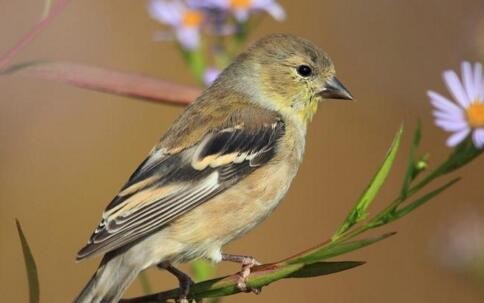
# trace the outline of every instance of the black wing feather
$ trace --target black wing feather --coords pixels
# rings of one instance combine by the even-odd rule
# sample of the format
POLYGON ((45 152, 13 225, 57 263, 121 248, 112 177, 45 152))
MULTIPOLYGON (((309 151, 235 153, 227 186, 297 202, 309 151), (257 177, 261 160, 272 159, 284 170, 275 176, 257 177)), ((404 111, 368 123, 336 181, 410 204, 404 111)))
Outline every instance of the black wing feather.
POLYGON ((156 231, 193 208, 205 202, 226 189, 272 159, 275 153, 279 139, 285 134, 285 124, 279 119, 273 123, 254 129, 246 129, 242 127, 222 129, 218 131, 207 135, 208 140, 201 140, 199 144, 173 155, 165 155, 154 161, 151 156, 140 165, 123 188, 122 192, 151 178, 155 180, 125 195, 119 195, 113 199, 106 209, 104 218, 91 237, 88 243, 77 255, 79 260, 94 254, 107 252, 119 248, 156 231), (231 162, 213 166, 209 165, 201 169, 194 168, 190 159, 196 157, 198 161, 210 157, 221 157, 227 155, 245 155, 242 162, 231 162), (132 206, 132 200, 136 198, 136 194, 143 194, 177 184, 191 184, 171 193, 161 196, 153 201, 137 201, 138 205, 132 206), (213 176, 217 177, 216 184, 209 183, 205 189, 203 184, 213 176))

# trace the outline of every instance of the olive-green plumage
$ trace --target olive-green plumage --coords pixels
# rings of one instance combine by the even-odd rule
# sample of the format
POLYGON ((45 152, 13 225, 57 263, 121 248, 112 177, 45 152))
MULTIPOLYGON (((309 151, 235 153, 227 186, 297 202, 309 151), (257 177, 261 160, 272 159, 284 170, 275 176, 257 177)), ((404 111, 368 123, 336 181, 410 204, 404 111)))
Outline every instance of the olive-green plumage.
POLYGON ((184 262, 203 257, 218 262, 225 258, 220 249, 228 242, 242 235, 259 223, 271 213, 285 195, 303 157, 307 124, 317 110, 318 102, 326 98, 351 99, 351 95, 336 78, 333 63, 323 51, 306 40, 288 34, 274 34, 260 40, 239 56, 195 102, 190 105, 167 132, 105 210, 101 222, 92 235, 88 243, 78 254, 78 260, 97 254, 106 254, 99 269, 75 302, 116 302, 140 271, 157 264, 170 264, 176 262, 184 262))

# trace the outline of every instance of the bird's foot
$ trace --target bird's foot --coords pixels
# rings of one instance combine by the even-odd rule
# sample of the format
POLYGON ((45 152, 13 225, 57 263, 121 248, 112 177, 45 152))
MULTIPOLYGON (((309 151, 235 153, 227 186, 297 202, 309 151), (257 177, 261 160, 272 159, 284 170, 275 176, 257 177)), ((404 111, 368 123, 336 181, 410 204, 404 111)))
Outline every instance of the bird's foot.
POLYGON ((165 269, 166 270, 172 274, 178 279, 179 283, 180 293, 179 298, 175 301, 178 303, 189 303, 189 300, 187 298, 191 287, 194 283, 190 276, 179 270, 172 265, 168 262, 162 262, 158 264, 157 263, 157 267, 161 269, 165 269))
POLYGON ((247 281, 251 273, 252 266, 253 267, 261 264, 254 257, 248 256, 233 255, 227 254, 222 254, 222 260, 227 261, 239 263, 242 265, 241 271, 238 273, 239 277, 237 281, 237 288, 242 292, 253 292, 254 294, 258 294, 261 292, 261 288, 258 288, 247 286, 247 281))

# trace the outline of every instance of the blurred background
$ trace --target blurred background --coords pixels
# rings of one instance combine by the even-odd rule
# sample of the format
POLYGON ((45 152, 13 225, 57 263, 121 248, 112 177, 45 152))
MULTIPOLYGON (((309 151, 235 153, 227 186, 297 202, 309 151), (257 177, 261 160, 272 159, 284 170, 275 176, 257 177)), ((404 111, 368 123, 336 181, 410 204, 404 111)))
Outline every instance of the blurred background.
MULTIPOLYGON (((225 252, 252 255, 262 262, 276 261, 329 238, 360 194, 382 160, 394 134, 403 121, 407 129, 404 144, 391 177, 375 204, 376 209, 389 202, 400 188, 410 134, 419 117, 423 122, 423 150, 430 153, 430 166, 446 158, 449 152, 444 143, 447 135, 434 126, 426 91, 430 88, 448 96, 440 74, 447 68, 459 69, 461 60, 484 61, 484 0, 444 1, 440 0, 296 1, 280 0, 287 13, 287 20, 279 23, 266 16, 250 37, 249 42, 271 32, 289 32, 308 38, 326 50, 334 60, 339 77, 356 97, 357 102, 330 102, 323 104, 310 127, 304 163, 288 195, 275 213, 265 222, 246 236, 226 247, 225 252)), ((38 264, 42 302, 70 302, 97 268, 99 258, 75 264, 75 255, 99 221, 103 209, 183 108, 138 101, 26 77, 0 77, 0 293, 3 302, 26 302, 28 298, 26 275, 14 218, 20 219, 38 264)), ((297 301, 328 302, 484 302, 484 282, 471 273, 465 261, 472 249, 482 251, 484 210, 483 175, 484 161, 482 157, 456 173, 465 179, 419 210, 385 229, 399 232, 396 236, 346 256, 344 260, 366 260, 367 264, 352 270, 320 278, 282 281, 265 288, 260 296, 245 294, 225 298, 223 302, 293 302, 297 301)), ((106 1, 75 1, 30 45, 16 57, 15 62, 37 59, 67 60, 146 74, 181 83, 196 84, 173 43, 152 41, 153 34, 161 27, 148 16, 146 2, 128 0, 106 1)), ((0 5, 0 52, 5 51, 39 19, 45 1, 2 1, 0 5)), ((152 270, 148 274, 156 291, 174 287, 177 283, 169 274, 152 270)), ((219 275, 236 272, 238 265, 224 264, 218 268, 219 275)), ((141 295, 141 285, 137 281, 128 291, 128 296, 141 295)))

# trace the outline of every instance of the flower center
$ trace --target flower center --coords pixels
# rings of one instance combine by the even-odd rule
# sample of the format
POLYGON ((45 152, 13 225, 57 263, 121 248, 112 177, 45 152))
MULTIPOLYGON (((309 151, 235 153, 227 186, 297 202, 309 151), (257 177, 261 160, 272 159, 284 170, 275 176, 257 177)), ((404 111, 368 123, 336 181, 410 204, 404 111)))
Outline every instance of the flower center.
POLYGON ((484 103, 479 101, 480 100, 476 100, 468 106, 467 111, 467 118, 470 125, 475 128, 480 127, 484 127, 484 103))
POLYGON ((241 9, 245 9, 249 8, 252 1, 253 0, 231 0, 230 2, 230 6, 234 9, 236 10, 241 9))
POLYGON ((201 24, 202 20, 202 15, 199 11, 193 10, 186 10, 183 15, 182 22, 184 26, 189 27, 197 27, 201 24))

